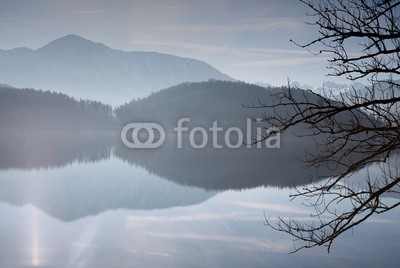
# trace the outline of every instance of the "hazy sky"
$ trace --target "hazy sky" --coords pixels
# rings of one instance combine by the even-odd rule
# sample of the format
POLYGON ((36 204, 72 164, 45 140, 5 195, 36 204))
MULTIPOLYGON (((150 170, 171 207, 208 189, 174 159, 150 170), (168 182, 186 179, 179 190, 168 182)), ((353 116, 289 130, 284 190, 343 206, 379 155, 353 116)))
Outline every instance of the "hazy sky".
POLYGON ((305 6, 296 0, 174 0, 170 1, 134 0, 59 0, 0 0, 0 49, 7 49, 24 46, 36 49, 59 37, 69 34, 76 34, 96 42, 104 43, 112 48, 126 50, 154 51, 203 60, 234 78, 250 82, 260 81, 280 85, 285 84, 288 77, 293 81, 316 86, 327 80, 334 80, 325 76, 328 73, 326 59, 315 56, 289 42, 290 38, 299 41, 310 40, 318 30, 305 24, 307 19, 305 6))

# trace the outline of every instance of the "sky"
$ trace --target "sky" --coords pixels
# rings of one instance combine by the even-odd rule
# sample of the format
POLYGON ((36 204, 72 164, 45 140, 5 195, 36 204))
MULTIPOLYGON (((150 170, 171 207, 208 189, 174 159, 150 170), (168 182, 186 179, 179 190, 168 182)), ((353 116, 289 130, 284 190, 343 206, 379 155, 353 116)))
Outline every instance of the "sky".
POLYGON ((287 84, 288 79, 313 86, 321 86, 324 81, 345 82, 328 76, 326 56, 316 56, 290 42, 290 38, 300 43, 314 39, 318 29, 305 23, 310 19, 306 16, 307 9, 305 5, 296 0, 172 0, 168 1, 160 0, 44 0, 0 0, 0 49, 9 49, 20 47, 38 48, 57 38, 70 34, 76 34, 93 41, 103 43, 112 48, 127 51, 154 51, 203 60, 231 77, 248 82, 266 82, 277 86, 287 84))

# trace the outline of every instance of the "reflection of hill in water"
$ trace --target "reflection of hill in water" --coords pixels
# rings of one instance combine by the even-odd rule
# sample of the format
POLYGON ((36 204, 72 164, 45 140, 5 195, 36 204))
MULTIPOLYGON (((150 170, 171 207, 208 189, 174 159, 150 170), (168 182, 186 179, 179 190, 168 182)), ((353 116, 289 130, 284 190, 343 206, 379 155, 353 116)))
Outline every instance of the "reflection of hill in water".
POLYGON ((275 186, 282 187, 308 183, 310 170, 303 169, 303 163, 296 159, 296 155, 302 155, 307 143, 296 140, 282 140, 282 149, 213 149, 209 148, 192 150, 187 148, 179 149, 169 143, 156 150, 132 150, 122 147, 116 136, 95 134, 57 133, 31 133, 27 136, 22 134, 2 133, 0 140, 1 155, 0 162, 0 200, 15 205, 33 204, 52 216, 65 221, 69 221, 108 210, 121 208, 130 209, 157 209, 198 204, 214 196, 217 192, 212 190, 241 189, 262 186, 275 186), (145 170, 128 165, 124 162, 145 168, 145 170))
POLYGON ((162 177, 180 184, 218 190, 235 189, 241 189, 265 186, 290 187, 296 185, 309 184, 311 175, 317 172, 322 175, 329 175, 328 170, 320 169, 306 169, 303 162, 297 158, 304 156, 304 149, 313 147, 313 141, 305 139, 296 139, 292 137, 282 139, 282 148, 278 149, 255 148, 225 149, 206 148, 202 149, 193 149, 188 146, 177 150, 174 142, 164 144, 161 148, 153 150, 144 150, 140 151, 128 149, 122 145, 116 147, 114 153, 118 157, 134 165, 138 165, 162 177))
POLYGON ((7 131, 0 134, 0 169, 4 171, 0 173, 0 201, 16 205, 32 204, 54 217, 64 221, 69 221, 96 214, 112 209, 150 210, 192 205, 203 202, 216 194, 215 190, 210 192, 200 188, 182 186, 160 178, 140 169, 136 169, 112 157, 113 146, 117 138, 108 134, 87 134, 55 132, 41 132, 28 133, 7 131))
POLYGON ((114 156, 133 165, 139 166, 161 177, 180 184, 208 189, 239 189, 266 186, 288 187, 308 183, 311 175, 318 171, 322 175, 329 175, 326 170, 305 169, 303 162, 298 159, 304 156, 304 150, 314 147, 314 141, 300 138, 281 136, 281 149, 252 148, 228 149, 229 148, 216 149, 209 147, 202 149, 193 149, 186 143, 182 149, 177 149, 175 140, 166 143, 158 149, 144 150, 128 149, 121 144, 119 137, 108 134, 87 134, 55 132, 22 133, 2 132, 0 136, 0 146, 2 153, 0 157, 0 170, 19 169, 23 170, 60 168, 73 163, 92 163, 110 159, 114 156))
POLYGON ((203 202, 216 194, 215 190, 210 192, 200 188, 182 186, 160 178, 140 169, 136 169, 111 156, 117 137, 107 134, 86 134, 55 132, 41 132, 28 133, 7 131, 0 134, 0 147, 2 153, 0 157, 0 186, 0 200, 14 205, 32 204, 54 217, 64 221, 75 220, 90 215, 94 215, 112 209, 148 210, 193 205, 203 202))
POLYGON ((62 167, 75 162, 83 163, 94 162, 104 159, 109 159, 115 140, 115 134, 103 134, 51 131, 6 131, 2 130, 0 133, 0 170, 11 169, 26 169, 53 168, 62 167))

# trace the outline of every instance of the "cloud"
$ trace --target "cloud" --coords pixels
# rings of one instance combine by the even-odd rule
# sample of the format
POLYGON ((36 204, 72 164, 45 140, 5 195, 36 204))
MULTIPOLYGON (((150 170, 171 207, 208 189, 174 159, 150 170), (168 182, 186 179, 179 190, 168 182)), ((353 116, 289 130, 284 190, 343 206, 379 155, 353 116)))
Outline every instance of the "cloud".
POLYGON ((130 11, 145 11, 148 9, 144 8, 133 8, 135 9, 130 9, 130 11))
POLYGON ((172 6, 168 7, 159 7, 153 9, 160 10, 174 10, 180 8, 177 6, 172 6))
POLYGON ((148 7, 144 8, 137 8, 129 9, 129 11, 144 11, 161 10, 175 10, 180 8, 177 6, 169 6, 171 7, 166 6, 164 7, 158 7, 146 8, 148 7))
POLYGON ((107 10, 92 10, 88 11, 75 11, 71 13, 78 14, 92 14, 105 13, 109 11, 107 10))
POLYGON ((153 236, 158 238, 167 239, 181 239, 198 240, 210 242, 220 242, 238 245, 242 247, 260 250, 265 250, 275 252, 285 252, 292 246, 291 242, 287 242, 281 241, 282 242, 263 240, 252 237, 242 237, 226 235, 212 234, 186 233, 178 232, 180 233, 170 232, 145 232, 146 235, 153 236))
POLYGON ((264 56, 277 56, 277 54, 281 54, 306 55, 310 54, 309 52, 302 50, 287 49, 267 48, 241 48, 225 47, 210 45, 195 43, 191 43, 175 41, 163 40, 156 40, 148 38, 145 36, 136 35, 135 40, 131 43, 135 45, 142 45, 163 46, 188 49, 201 52, 225 54, 243 56, 257 57, 264 56))
POLYGON ((224 66, 239 67, 239 68, 260 67, 278 67, 308 64, 325 62, 329 59, 327 58, 320 57, 316 58, 309 58, 305 57, 303 58, 299 58, 277 59, 265 60, 247 61, 238 63, 228 64, 224 64, 224 66))
POLYGON ((229 202, 229 203, 237 206, 246 208, 255 209, 261 209, 267 211, 275 211, 288 213, 301 214, 305 214, 309 215, 314 211, 310 210, 302 209, 298 207, 291 206, 279 204, 262 203, 256 202, 251 202, 233 201, 229 202))
POLYGON ((124 249, 127 251, 131 253, 138 254, 143 254, 155 256, 160 257, 172 257, 173 255, 169 253, 164 252, 160 252, 144 251, 140 251, 132 249, 124 249))
POLYGON ((151 28, 151 30, 156 31, 194 31, 217 32, 258 32, 268 30, 277 29, 281 30, 285 29, 288 30, 297 31, 305 27, 297 22, 299 21, 292 18, 274 18, 270 19, 260 21, 260 20, 254 22, 248 23, 236 22, 232 24, 203 24, 193 25, 179 24, 161 25, 151 28))
POLYGON ((234 220, 255 221, 259 221, 263 219, 263 217, 261 214, 247 213, 242 213, 232 212, 230 213, 195 213, 182 215, 168 216, 130 216, 128 219, 128 224, 133 225, 131 226, 136 226, 136 223, 151 222, 176 222, 199 221, 207 221, 234 220))

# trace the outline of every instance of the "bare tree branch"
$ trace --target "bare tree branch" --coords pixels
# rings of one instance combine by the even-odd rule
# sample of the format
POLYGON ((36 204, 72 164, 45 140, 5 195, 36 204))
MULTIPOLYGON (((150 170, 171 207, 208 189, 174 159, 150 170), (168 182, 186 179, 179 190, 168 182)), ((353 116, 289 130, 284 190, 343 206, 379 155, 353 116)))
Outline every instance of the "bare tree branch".
POLYGON ((325 166, 336 172, 335 176, 297 190, 291 197, 308 200, 303 204, 314 207, 315 211, 311 218, 315 220, 306 223, 293 219, 280 218, 273 220, 266 217, 265 224, 274 229, 291 235, 300 244, 294 251, 317 246, 326 246, 329 252, 335 239, 345 232, 366 221, 372 216, 397 208, 400 202, 389 201, 383 196, 400 194, 400 166, 396 152, 400 146, 400 1, 390 0, 329 0, 313 1, 299 0, 310 9, 310 24, 318 27, 319 36, 306 44, 294 43, 317 54, 329 55, 330 76, 342 76, 353 81, 363 78, 371 83, 363 89, 352 89, 344 93, 336 94, 328 89, 321 95, 311 91, 305 91, 288 86, 274 96, 275 102, 271 105, 260 103, 249 107, 265 110, 263 122, 284 132, 290 129, 307 129, 297 135, 315 137, 317 150, 307 152, 306 162, 312 166, 325 166), (355 183, 352 175, 370 166, 380 167, 381 172, 378 178, 366 173, 362 182, 355 183))

